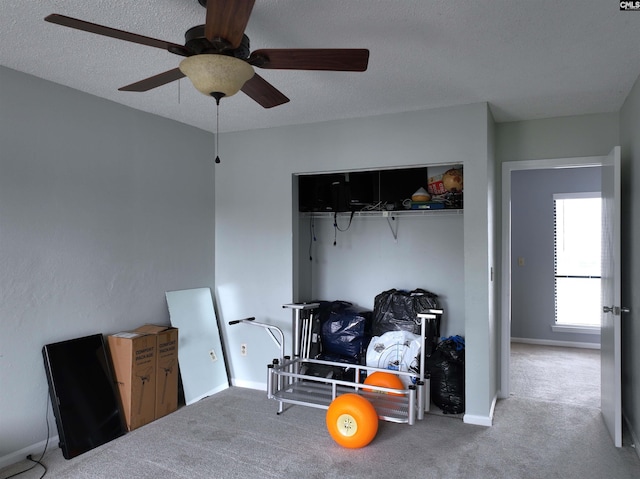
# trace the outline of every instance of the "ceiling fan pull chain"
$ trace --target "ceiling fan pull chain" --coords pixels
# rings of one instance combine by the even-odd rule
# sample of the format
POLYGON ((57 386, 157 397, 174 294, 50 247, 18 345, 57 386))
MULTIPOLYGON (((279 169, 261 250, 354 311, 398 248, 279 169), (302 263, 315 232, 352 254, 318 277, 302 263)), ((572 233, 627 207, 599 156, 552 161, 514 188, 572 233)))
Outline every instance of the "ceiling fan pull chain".
POLYGON ((219 112, 220 98, 216 98, 216 122, 215 145, 215 151, 216 155, 215 159, 215 163, 220 163, 219 152, 219 112))

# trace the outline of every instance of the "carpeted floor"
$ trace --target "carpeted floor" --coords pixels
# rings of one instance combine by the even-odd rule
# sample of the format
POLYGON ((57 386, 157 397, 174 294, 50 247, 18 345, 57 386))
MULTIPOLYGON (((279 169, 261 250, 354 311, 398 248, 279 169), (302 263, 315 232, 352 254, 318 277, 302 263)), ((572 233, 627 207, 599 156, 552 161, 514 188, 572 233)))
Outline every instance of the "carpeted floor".
POLYGON ((517 397, 569 404, 600 409, 600 350, 549 346, 544 346, 519 343, 511 343, 511 395, 517 397))
MULTIPOLYGON (((277 404, 267 399, 265 392, 238 388, 230 388, 132 432, 121 438, 68 461, 64 460, 59 449, 50 450, 43 460, 49 467, 47 478, 111 479, 128 478, 206 479, 253 478, 329 479, 333 478, 478 479, 492 478, 543 479, 637 479, 640 475, 640 460, 631 446, 615 449, 602 422, 598 408, 559 400, 524 397, 516 393, 510 399, 498 401, 493 424, 490 428, 465 424, 460 419, 439 415, 428 415, 413 426, 381 422, 377 437, 365 448, 353 450, 341 448, 329 437, 324 424, 325 411, 301 406, 293 406, 280 416, 276 415, 277 404)), ((0 479, 27 466, 26 461, 0 472, 0 479)), ((28 479, 40 477, 42 470, 35 469, 19 477, 28 479)))

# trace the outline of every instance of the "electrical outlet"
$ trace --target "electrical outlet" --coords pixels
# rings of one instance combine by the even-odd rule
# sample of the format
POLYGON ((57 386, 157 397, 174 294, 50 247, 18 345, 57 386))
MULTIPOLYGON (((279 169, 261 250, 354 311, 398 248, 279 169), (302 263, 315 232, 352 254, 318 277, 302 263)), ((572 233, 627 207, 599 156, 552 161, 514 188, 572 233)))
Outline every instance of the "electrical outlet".
POLYGON ((217 357, 214 350, 212 350, 214 349, 210 350, 209 354, 211 358, 212 362, 213 362, 217 361, 217 357))
POLYGON ((247 354, 247 345, 246 343, 242 343, 240 347, 240 352, 241 356, 246 356, 247 354))

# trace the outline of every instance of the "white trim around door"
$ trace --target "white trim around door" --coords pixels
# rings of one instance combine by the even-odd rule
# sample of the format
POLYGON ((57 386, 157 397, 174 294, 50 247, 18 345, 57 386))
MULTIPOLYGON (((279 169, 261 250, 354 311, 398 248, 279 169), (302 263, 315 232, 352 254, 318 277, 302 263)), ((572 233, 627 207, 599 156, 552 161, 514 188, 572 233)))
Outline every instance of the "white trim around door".
POLYGON ((502 248, 501 323, 501 358, 500 385, 499 398, 508 398, 510 394, 510 368, 511 314, 511 175, 512 171, 527 170, 575 168, 601 166, 606 160, 607 156, 595 156, 591 157, 584 157, 549 159, 502 162, 502 248))

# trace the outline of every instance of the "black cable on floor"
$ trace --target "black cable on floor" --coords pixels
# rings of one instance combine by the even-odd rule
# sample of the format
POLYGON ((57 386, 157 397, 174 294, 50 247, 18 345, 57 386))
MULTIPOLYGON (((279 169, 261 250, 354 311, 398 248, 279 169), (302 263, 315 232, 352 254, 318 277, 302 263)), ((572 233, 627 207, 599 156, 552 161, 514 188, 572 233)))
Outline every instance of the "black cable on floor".
POLYGON ((48 410, 49 398, 47 394, 46 411, 45 419, 47 427, 47 437, 44 449, 42 453, 38 459, 33 459, 31 454, 27 455, 26 459, 34 463, 32 466, 22 471, 18 472, 6 477, 5 479, 9 479, 20 475, 32 470, 37 466, 40 465, 44 470, 43 474, 41 475, 39 479, 44 478, 48 471, 48 470, 45 464, 41 462, 47 450, 49 441, 50 431, 49 423, 48 418, 48 410))

